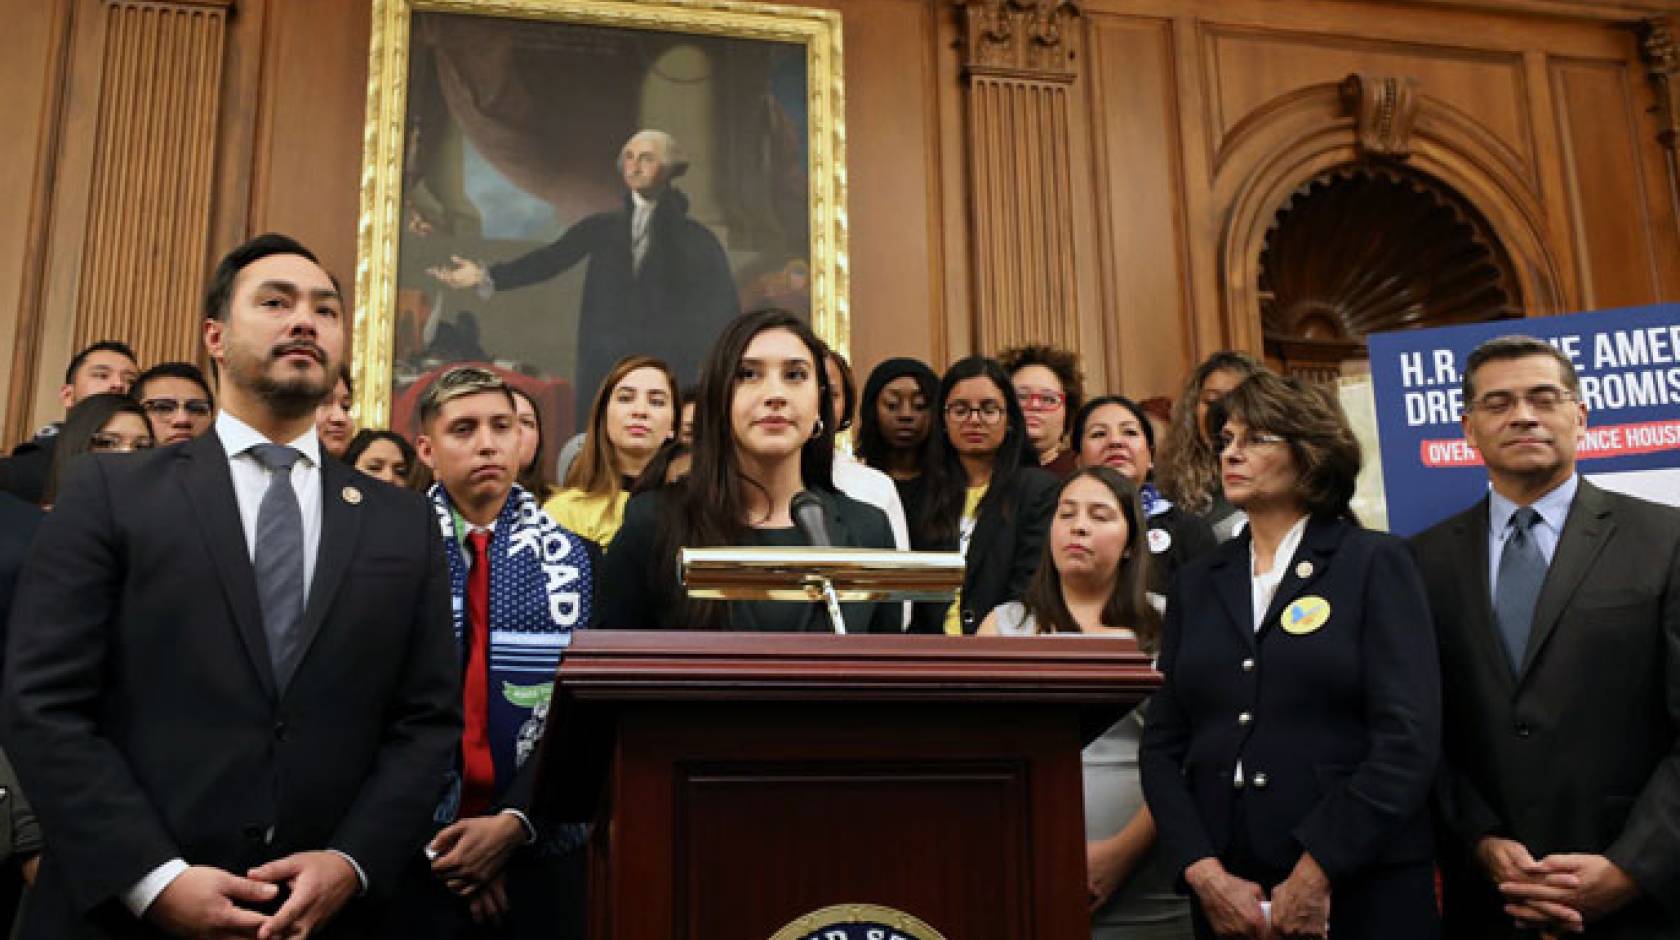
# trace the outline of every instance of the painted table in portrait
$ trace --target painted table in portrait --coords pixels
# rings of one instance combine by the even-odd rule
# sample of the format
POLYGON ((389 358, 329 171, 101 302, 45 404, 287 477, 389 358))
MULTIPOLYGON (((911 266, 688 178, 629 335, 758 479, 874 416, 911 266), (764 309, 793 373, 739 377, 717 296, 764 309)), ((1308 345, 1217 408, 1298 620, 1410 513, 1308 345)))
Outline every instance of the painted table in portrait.
POLYGON ((361 421, 412 434, 415 401, 432 376, 453 363, 486 363, 535 394, 545 411, 545 448, 552 450, 583 425, 596 389, 617 359, 637 353, 663 357, 685 383, 693 381, 718 331, 740 311, 776 305, 810 317, 820 336, 843 350, 847 345, 840 27, 838 13, 716 0, 375 0, 359 243, 355 364, 361 421))

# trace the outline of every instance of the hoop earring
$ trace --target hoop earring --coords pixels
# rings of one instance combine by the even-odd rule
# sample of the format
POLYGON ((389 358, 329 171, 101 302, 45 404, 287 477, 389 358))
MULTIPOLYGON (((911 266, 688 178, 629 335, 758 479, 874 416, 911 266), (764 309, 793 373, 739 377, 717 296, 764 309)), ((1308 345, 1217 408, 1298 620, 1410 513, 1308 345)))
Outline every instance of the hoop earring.
POLYGON ((814 424, 811 438, 815 439, 820 437, 824 434, 825 426, 823 419, 819 416, 814 424))

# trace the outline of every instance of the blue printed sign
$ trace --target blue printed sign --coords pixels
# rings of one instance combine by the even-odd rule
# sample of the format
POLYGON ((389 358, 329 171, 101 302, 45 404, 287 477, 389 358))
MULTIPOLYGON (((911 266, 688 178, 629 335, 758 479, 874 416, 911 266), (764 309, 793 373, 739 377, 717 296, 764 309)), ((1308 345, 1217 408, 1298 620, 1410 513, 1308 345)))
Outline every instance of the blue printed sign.
POLYGON ((1548 341, 1571 359, 1580 377, 1582 400, 1588 408, 1588 437, 1577 450, 1578 469, 1600 484, 1668 502, 1680 502, 1680 305, 1673 304, 1377 334, 1368 337, 1390 531, 1410 536, 1469 506, 1486 492, 1486 477, 1478 453, 1465 442, 1459 421, 1462 409, 1461 372, 1470 352, 1485 339, 1519 332, 1548 341))

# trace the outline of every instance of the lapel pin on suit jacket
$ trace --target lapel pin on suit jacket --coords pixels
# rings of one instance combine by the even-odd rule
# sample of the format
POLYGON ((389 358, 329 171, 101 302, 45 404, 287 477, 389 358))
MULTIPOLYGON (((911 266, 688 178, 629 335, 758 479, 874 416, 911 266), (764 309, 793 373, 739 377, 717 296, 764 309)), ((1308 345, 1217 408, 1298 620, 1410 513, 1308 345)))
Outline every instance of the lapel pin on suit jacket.
POLYGON ((359 489, 354 486, 347 485, 341 490, 341 495, 344 501, 351 505, 358 505, 361 501, 363 497, 359 489))

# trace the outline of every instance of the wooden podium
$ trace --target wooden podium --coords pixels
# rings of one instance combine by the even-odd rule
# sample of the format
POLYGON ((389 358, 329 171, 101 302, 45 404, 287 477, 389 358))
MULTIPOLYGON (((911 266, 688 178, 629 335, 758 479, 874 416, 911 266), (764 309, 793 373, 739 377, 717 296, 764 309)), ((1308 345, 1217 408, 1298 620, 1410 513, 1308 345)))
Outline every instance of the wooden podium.
POLYGON ((596 822, 591 852, 591 935, 598 940, 765 940, 803 915, 836 904, 878 904, 915 916, 949 940, 1074 940, 1087 936, 1080 746, 1156 687, 1158 678, 1133 642, 1115 639, 579 631, 559 671, 540 760, 538 812, 553 818, 596 822))

